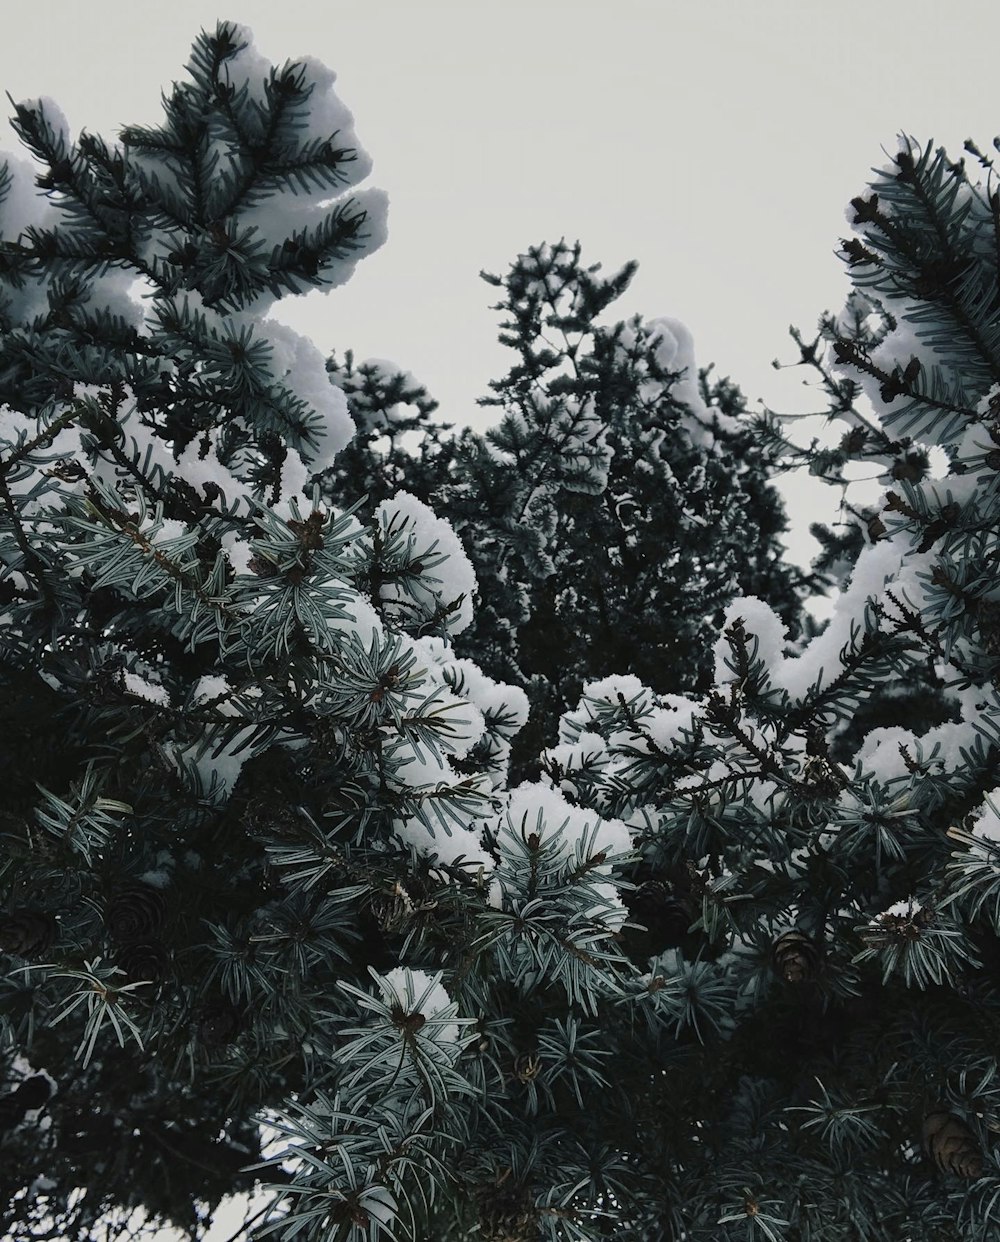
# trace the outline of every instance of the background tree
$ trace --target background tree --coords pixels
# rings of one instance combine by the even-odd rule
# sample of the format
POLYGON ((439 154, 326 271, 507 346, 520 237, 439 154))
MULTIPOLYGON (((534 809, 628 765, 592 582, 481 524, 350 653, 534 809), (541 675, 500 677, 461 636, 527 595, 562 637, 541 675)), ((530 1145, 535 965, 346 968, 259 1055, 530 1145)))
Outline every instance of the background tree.
POLYGON ((543 761, 548 778, 569 800, 629 824, 650 876, 627 900, 646 933, 628 932, 625 943, 644 975, 632 985, 634 1023, 607 1031, 618 1107, 594 1122, 606 1136, 616 1121, 640 1141, 615 1147, 648 1177, 641 1195, 629 1195, 624 1237, 820 1239, 989 1239, 999 1183, 996 1141, 1000 1109, 995 1080, 1000 872, 997 592, 1000 353, 1000 201, 989 160, 986 187, 939 150, 904 139, 896 156, 852 206, 857 235, 842 246, 855 288, 841 317, 824 316, 818 340, 802 346, 803 361, 820 369, 845 436, 837 450, 806 453, 815 473, 840 485, 844 462, 862 457, 881 471, 886 490, 843 539, 828 532, 823 568, 843 586, 825 631, 794 651, 779 617, 758 599, 732 602, 716 649, 715 685, 703 698, 655 695, 635 677, 612 677, 590 684, 543 761), (895 699, 907 716, 884 726, 871 711, 895 699))
MULTIPOLYGON (((855 206, 859 237, 844 246, 856 282, 892 322, 876 344, 838 319, 830 373, 858 378, 872 404, 873 452, 928 463, 896 477, 854 541, 862 543, 824 632, 792 647, 779 609, 755 595, 724 602, 707 692, 655 691, 628 670, 591 680, 542 759, 543 780, 505 787, 508 748, 528 703, 451 646, 472 622, 473 571, 451 526, 398 483, 365 514, 321 499, 352 426, 318 352, 265 314, 280 293, 336 282, 382 235, 379 196, 336 198, 366 170, 327 71, 308 61, 274 70, 226 23, 196 41, 186 82, 167 96, 165 125, 74 143, 48 101, 17 106, 16 126, 42 170, 7 163, 0 202, 0 654, 4 853, 0 871, 0 1132, 4 1227, 11 1238, 139 1234, 141 1212, 197 1232, 206 1207, 263 1174, 279 1191, 259 1233, 300 1240, 763 1238, 811 1242, 990 1239, 997 1193, 1000 868, 997 537, 1000 194, 972 183, 964 167, 908 142, 855 206), (949 712, 930 726, 871 728, 855 748, 845 729, 885 687, 925 674, 930 661, 949 712), (261 1166, 260 1122, 286 1143, 261 1166)), ((469 507, 505 461, 520 491, 506 531, 492 525, 496 597, 586 566, 560 554, 555 488, 586 497, 611 484, 613 400, 602 423, 582 359, 612 384, 618 368, 649 368, 645 398, 707 458, 733 428, 693 385, 682 331, 672 324, 596 332, 557 376, 544 351, 497 393, 512 404, 470 471, 469 507)), ((695 543, 715 493, 697 482, 676 515, 695 543)), ((669 480, 656 423, 633 469, 669 480)), ((624 548, 647 536, 618 492, 624 548)), ((425 455, 462 457, 442 433, 425 455)), ((704 588, 724 578, 706 554, 704 588)))
POLYGON ((372 503, 402 486, 450 518, 476 568, 479 593, 476 616, 456 648, 485 670, 528 691, 530 720, 514 741, 512 778, 536 775, 539 750, 555 741, 559 715, 578 700, 584 682, 614 672, 633 672, 659 693, 705 688, 710 681, 711 651, 725 604, 738 592, 767 598, 797 632, 803 577, 781 561, 780 535, 787 527, 783 506, 771 483, 775 462, 737 386, 696 367, 690 333, 674 319, 633 320, 604 326, 598 321, 627 288, 637 268, 633 262, 611 277, 581 263, 581 247, 563 242, 530 247, 502 277, 483 275, 501 294, 501 341, 516 351, 517 361, 480 404, 502 415, 483 435, 468 427, 455 436, 429 417, 437 407, 411 376, 382 361, 329 363, 332 378, 346 393, 363 433, 332 467, 328 487, 342 500, 367 493, 372 503))

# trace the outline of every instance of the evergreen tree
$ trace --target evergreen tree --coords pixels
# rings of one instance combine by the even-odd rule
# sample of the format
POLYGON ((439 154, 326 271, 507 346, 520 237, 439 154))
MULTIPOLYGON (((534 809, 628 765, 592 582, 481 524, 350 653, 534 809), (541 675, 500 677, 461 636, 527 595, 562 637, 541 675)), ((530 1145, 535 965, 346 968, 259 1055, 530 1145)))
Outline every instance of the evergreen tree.
POLYGON ((437 406, 413 377, 382 361, 329 363, 331 377, 346 393, 362 432, 349 451, 337 457, 327 485, 334 497, 378 501, 402 486, 447 517, 459 533, 475 567, 479 589, 475 618, 456 648, 493 676, 525 688, 530 702, 529 724, 514 739, 511 779, 536 775, 539 749, 555 742, 559 716, 578 700, 584 682, 614 672, 633 672, 658 693, 708 688, 712 646, 726 603, 738 592, 767 598, 797 631, 802 577, 781 562, 779 537, 786 528, 783 506, 769 481, 777 464, 736 385, 696 368, 690 333, 674 319, 633 320, 603 326, 597 321, 626 290, 637 268, 632 262, 611 277, 581 263, 581 247, 563 242, 530 247, 502 277, 483 274, 501 293, 501 341, 517 352, 517 361, 480 405, 501 411, 500 421, 483 435, 468 427, 455 436, 429 418, 437 406))
MULTIPOLYGON (((346 194, 369 170, 327 69, 308 60, 271 69, 241 29, 225 22, 195 42, 186 81, 166 96, 163 126, 126 129, 113 145, 85 132, 75 143, 51 100, 18 104, 13 125, 37 164, 6 160, 0 179, 0 778, 3 787, 0 940, 5 965, 0 1000, 0 1201, 4 1236, 89 1238, 98 1225, 127 1232, 144 1213, 193 1231, 203 1206, 255 1181, 259 1112, 319 1082, 334 1061, 332 1029, 355 1023, 378 996, 386 1034, 409 1040, 417 1001, 453 1013, 437 982, 399 964, 394 908, 413 909, 444 883, 450 920, 461 920, 464 900, 483 901, 485 857, 472 823, 493 813, 508 738, 524 714, 520 696, 451 661, 445 640, 469 621, 474 577, 453 533, 412 497, 385 501, 366 522, 322 506, 309 482, 353 434, 343 395, 329 383, 321 354, 266 313, 278 295, 339 284, 384 237, 384 195, 369 189, 346 194), (483 738, 489 758, 449 766, 483 738)), ((404 1081, 386 1093, 381 1112, 363 1106, 369 1082, 340 1092, 358 1116, 360 1156, 383 1115, 419 1147, 424 1107, 404 1081)), ((431 1024, 420 1041, 437 1050, 444 1079, 466 1019, 431 1024)), ((365 1185, 340 1210, 359 1212, 365 1185)))
MULTIPOLYGON (((507 755, 528 703, 451 646, 472 623, 473 571, 450 524, 395 481, 369 512, 322 499, 353 429, 316 350, 265 316, 275 296, 336 283, 382 238, 382 198, 349 190, 368 170, 328 72, 308 60, 273 70, 254 53, 246 31, 226 23, 196 41, 187 80, 166 98, 164 126, 74 142, 49 101, 18 105, 15 122, 41 173, 9 160, 0 181, 0 774, 5 792, 0 869, 0 1208, 8 1237, 139 1236, 140 1212, 198 1234, 199 1220, 226 1192, 266 1179, 277 1194, 258 1234, 292 1240, 781 1239, 790 1242, 989 1240, 995 1231, 1000 939, 1000 600, 996 580, 1000 446, 1000 193, 972 183, 964 166, 909 141, 854 206, 858 233, 843 250, 871 312, 830 321, 829 373, 862 385, 872 454, 927 463, 895 477, 845 553, 844 584, 828 627, 792 650, 780 610, 755 595, 725 601, 706 692, 657 690, 626 669, 590 681, 542 761, 542 780, 506 788, 507 755), (848 734, 867 703, 933 668, 948 717, 848 734), (286 1142, 262 1162, 260 1121, 286 1142)), ((604 484, 615 407, 572 387, 536 394, 537 423, 511 408, 484 453, 541 471, 511 514, 534 512, 543 541, 513 525, 493 582, 512 595, 579 565, 547 538, 561 519, 546 469, 574 496, 604 484)), ((606 352, 658 360, 650 399, 666 404, 681 335, 609 333, 606 352)), ((689 386, 676 422, 721 437, 728 424, 689 386)), ((697 487, 680 516, 698 534, 697 487)), ((855 399, 835 414, 856 431, 855 399)))
POLYGON ((856 235, 842 244, 854 287, 842 316, 824 316, 815 342, 799 340, 803 362, 819 370, 845 435, 837 449, 806 452, 813 474, 841 486, 845 462, 864 459, 880 471, 885 491, 841 536, 826 530, 820 569, 842 585, 832 619, 821 634, 792 651, 781 619, 761 600, 733 601, 715 652, 715 685, 704 697, 655 695, 635 677, 612 677, 590 684, 543 761, 550 782, 574 802, 628 824, 649 876, 626 900, 645 935, 626 929, 629 952, 645 974, 629 986, 636 1023, 622 1044, 610 1044, 625 1130, 641 1137, 627 1153, 650 1179, 622 1213, 623 1236, 896 1242, 993 1238, 998 1194, 996 1044, 1000 1023, 1000 728, 997 560, 1000 423, 1000 203, 991 163, 970 143, 967 148, 990 172, 984 187, 941 150, 904 139, 894 160, 852 204, 856 235))

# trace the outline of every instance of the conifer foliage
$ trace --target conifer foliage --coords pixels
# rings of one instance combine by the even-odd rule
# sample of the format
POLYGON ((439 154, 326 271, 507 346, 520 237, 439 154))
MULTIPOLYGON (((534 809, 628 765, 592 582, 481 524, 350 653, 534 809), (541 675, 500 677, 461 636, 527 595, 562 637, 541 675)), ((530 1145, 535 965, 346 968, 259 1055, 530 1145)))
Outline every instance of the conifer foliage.
MULTIPOLYGON (((309 60, 272 69, 240 28, 224 22, 196 41, 185 82, 167 96, 163 126, 75 140, 49 100, 17 105, 14 124, 36 163, 7 160, 0 175, 0 1040, 0 1219, 9 1238, 141 1237, 144 1220, 178 1224, 192 1237, 224 1194, 267 1181, 275 1197, 246 1235, 312 1242, 769 1239, 773 1242, 986 1242, 996 1229, 1000 935, 1000 594, 996 585, 1000 432, 1000 198, 989 159, 969 145, 987 180, 908 140, 853 208, 857 235, 843 246, 856 291, 805 352, 830 379, 831 415, 846 421, 843 460, 862 452, 885 470, 885 494, 840 548, 842 592, 823 632, 790 645, 785 583, 765 532, 737 599, 731 567, 697 552, 704 519, 728 521, 711 462, 744 434, 723 390, 697 386, 680 325, 591 326, 629 274, 605 282, 563 246, 529 251, 501 285, 521 366, 495 388, 505 416, 489 440, 431 435, 412 461, 447 468, 445 517, 406 487, 407 455, 396 451, 368 508, 340 502, 337 458, 352 437, 348 400, 364 433, 434 412, 418 384, 380 364, 327 366, 311 345, 267 316, 275 297, 339 283, 383 237, 383 197, 354 188, 369 168, 328 72, 309 60), (541 757, 541 779, 509 787, 510 744, 529 714, 526 694, 455 648, 473 622, 476 575, 447 516, 467 535, 490 618, 477 641, 503 646, 515 683, 542 658, 519 631, 530 602, 588 572, 571 516, 596 549, 620 549, 585 581, 610 590, 630 548, 644 551, 648 581, 676 586, 691 572, 721 616, 706 684, 666 690, 640 631, 656 600, 637 594, 636 643, 650 663, 592 673, 584 646, 570 648, 584 690, 541 757), (934 718, 856 730, 867 703, 922 678, 943 706, 934 718), (661 577, 643 510, 671 483, 680 537, 661 577), (523 479, 504 525, 475 526, 473 489, 504 479, 523 479), (691 467, 681 478, 664 446, 672 432, 691 467)), ((780 436, 761 423, 758 480, 738 499, 743 523, 780 436)), ((353 465, 377 475, 363 440, 353 465)))
MULTIPOLYGON (((108 1212, 123 1220, 133 1207, 193 1228, 197 1207, 254 1180, 238 1171, 259 1156, 257 1110, 293 1097, 334 1061, 322 1024, 351 1025, 377 1004, 384 1051, 407 1050, 424 1003, 434 1074, 447 1077, 466 1019, 429 1019, 454 1008, 435 980, 399 966, 378 913, 388 898, 409 909, 448 876, 453 908, 484 889, 482 849, 470 825, 493 814, 507 740, 523 715, 520 698, 471 670, 459 698, 445 640, 469 621, 474 576, 454 534, 412 497, 385 501, 366 523, 321 505, 309 483, 354 431, 317 349, 266 315, 277 296, 340 283, 384 237, 384 195, 352 188, 369 170, 327 69, 306 60, 273 70, 254 50, 245 31, 225 23, 195 42, 186 81, 166 97, 163 126, 126 129, 114 145, 84 132, 75 143, 51 100, 18 104, 13 125, 37 163, 6 160, 0 180, 0 563, 0 778, 3 788, 2 1014, 4 1236, 26 1236, 32 1221, 49 1222, 59 1236, 82 1237, 108 1212), (449 766, 486 734, 489 759, 449 766), (431 880, 425 862, 437 836, 450 845, 431 880)), ((407 1101, 393 1121, 401 1144, 427 1125, 426 1108, 406 1076, 388 1096, 407 1101)), ((360 1110, 369 1082, 357 1082, 344 1107, 360 1110)))
MULTIPOLYGON (((854 287, 842 315, 823 317, 815 342, 800 341, 803 362, 817 367, 845 433, 838 449, 807 453, 816 476, 838 482, 845 462, 863 459, 881 473, 883 495, 824 556, 842 584, 825 631, 793 650, 777 613, 760 599, 734 600, 716 646, 714 686, 702 697, 655 695, 636 678, 614 677, 590 684, 543 761, 550 780, 575 802, 626 822, 649 874, 636 897, 657 885, 661 902, 695 903, 688 942, 647 959, 643 1003, 654 1029, 639 1077, 626 1088, 636 1130, 664 1160, 653 1175, 672 1223, 665 1236, 681 1238, 858 1239, 987 1239, 996 1231, 998 1109, 995 1055, 1000 1019, 1000 852, 998 651, 995 618, 1000 422, 1000 199, 991 162, 968 145, 989 173, 984 187, 938 149, 903 139, 895 159, 851 205, 856 235, 842 244, 854 287), (896 719, 877 717, 896 699, 896 719), (663 1055, 663 1026, 676 1034, 663 1055)), ((629 905, 646 922, 649 897, 629 905)), ((638 1214, 635 1237, 651 1226, 638 1214)))
POLYGON ((485 434, 466 427, 456 436, 429 418, 436 406, 413 377, 381 361, 330 363, 331 377, 343 388, 364 430, 355 445, 335 462, 328 479, 334 495, 355 499, 360 488, 374 501, 401 485, 450 519, 468 551, 479 581, 476 614, 456 648, 492 675, 525 688, 530 702, 529 722, 513 741, 512 777, 535 775, 539 750, 556 742, 559 715, 576 703, 585 682, 613 672, 633 672, 658 693, 707 688, 711 678, 711 648, 726 604, 738 592, 771 599, 785 621, 797 630, 800 575, 780 562, 784 509, 770 482, 776 463, 735 385, 696 367, 690 332, 675 320, 634 318, 604 326, 600 320, 629 287, 636 263, 608 277, 581 262, 581 246, 562 242, 532 246, 501 276, 482 274, 500 292, 501 336, 518 359, 479 404, 501 416, 485 434))

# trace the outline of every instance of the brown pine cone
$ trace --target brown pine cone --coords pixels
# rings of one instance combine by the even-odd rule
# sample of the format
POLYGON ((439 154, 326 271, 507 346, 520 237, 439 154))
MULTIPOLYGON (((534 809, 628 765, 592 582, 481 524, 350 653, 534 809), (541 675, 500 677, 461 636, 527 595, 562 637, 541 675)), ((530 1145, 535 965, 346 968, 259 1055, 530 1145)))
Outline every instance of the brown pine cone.
POLYGON ((810 981, 815 978, 819 967, 820 953, 814 941, 799 929, 791 929, 781 934, 773 943, 771 959, 773 968, 778 975, 788 983, 797 984, 810 981))
POLYGON ((981 1150, 973 1133, 964 1121, 943 1107, 926 1113, 923 1124, 923 1139, 925 1150, 940 1170, 973 1181, 982 1176, 983 1162, 981 1150))
POLYGON ((242 1024, 240 1012, 226 1001, 221 1000, 207 1003, 200 1011, 198 1017, 198 1037, 207 1047, 220 1047, 234 1041, 239 1033, 242 1024))
POLYGON ((148 942, 155 939, 164 921, 166 904, 163 894, 151 886, 138 881, 120 888, 109 901, 104 918, 105 927, 113 939, 121 943, 148 942))
POLYGON ((654 952, 677 946, 681 943, 694 919, 693 907, 690 901, 674 892, 669 884, 663 880, 653 879, 641 883, 636 891, 626 896, 631 917, 645 927, 654 952))
POLYGON ((27 958, 45 952, 56 939, 58 932, 58 923, 51 914, 26 908, 20 908, 0 915, 0 951, 27 958))
POLYGON ((124 971, 129 982, 155 982, 163 978, 169 971, 169 958, 166 950, 161 942, 152 940, 126 946, 117 954, 117 963, 124 971))

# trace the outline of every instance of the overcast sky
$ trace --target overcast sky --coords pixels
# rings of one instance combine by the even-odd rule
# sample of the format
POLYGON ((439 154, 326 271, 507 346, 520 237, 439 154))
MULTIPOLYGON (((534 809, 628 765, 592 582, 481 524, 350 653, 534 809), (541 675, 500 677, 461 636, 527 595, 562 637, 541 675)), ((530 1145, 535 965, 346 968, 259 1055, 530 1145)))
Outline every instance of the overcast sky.
MULTIPOLYGON (((324 0, 243 0, 228 13, 200 0, 152 4, 136 0, 44 0, 5 12, 0 83, 15 99, 49 94, 60 104, 72 125, 111 135, 121 125, 158 119, 160 89, 179 76, 197 30, 225 16, 250 26, 260 51, 275 63, 308 52, 336 69, 340 96, 354 112, 359 139, 375 160, 371 181, 390 195, 389 240, 342 289, 281 302, 278 313, 324 349, 392 359, 426 383, 449 421, 486 424, 474 401, 508 365, 479 269, 499 271, 530 244, 563 236, 583 242, 585 259, 613 268, 634 257, 641 265, 620 313, 676 316, 693 332, 699 365, 710 363, 774 409, 792 413, 816 407, 799 371, 775 372, 769 362, 796 356, 786 329, 793 323, 810 332, 822 310, 840 308, 848 284, 833 250, 846 230, 845 207, 902 131, 943 143, 957 158, 968 135, 987 147, 1000 125, 995 65, 1000 9, 977 0, 810 3, 806 0, 494 0, 324 0)), ((800 485, 791 495, 797 533, 830 505, 826 489, 800 485)), ((800 559, 813 544, 799 536, 791 549, 800 559)))
MULTIPOLYGON (((0 84, 16 100, 48 94, 60 104, 72 126, 112 135, 120 125, 157 120, 160 90, 179 76, 196 31, 225 16, 250 26, 259 50, 274 62, 310 53, 337 71, 339 93, 355 115, 359 139, 375 160, 371 179, 390 195, 389 240, 342 289, 281 302, 281 316, 324 348, 390 358, 425 381, 450 421, 486 424, 474 401, 507 366, 479 269, 502 270, 518 252, 543 239, 580 239, 586 259, 612 268, 634 257, 641 266, 620 313, 675 316, 691 328, 700 365, 711 362, 777 411, 813 409, 798 371, 774 372, 771 358, 793 359, 789 323, 810 331, 823 309, 840 309, 848 284, 833 250, 846 231, 845 208, 903 129, 923 142, 933 137, 957 157, 967 136, 986 148, 1000 128, 996 50, 1000 43, 1000 7, 981 0, 836 0, 490 0, 243 0, 226 11, 200 0, 39 0, 4 7, 0 84)), ((813 484, 792 494, 796 531, 829 510, 825 487, 813 484)), ((800 558, 811 542, 797 535, 792 548, 800 558)))

